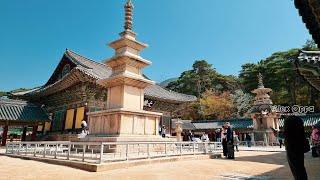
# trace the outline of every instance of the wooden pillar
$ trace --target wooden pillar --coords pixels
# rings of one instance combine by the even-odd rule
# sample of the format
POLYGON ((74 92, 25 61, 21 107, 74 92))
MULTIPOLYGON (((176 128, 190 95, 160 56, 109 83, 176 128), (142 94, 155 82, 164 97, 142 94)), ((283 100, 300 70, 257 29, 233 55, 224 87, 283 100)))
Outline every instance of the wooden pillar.
POLYGON ((35 141, 36 140, 36 136, 38 125, 34 125, 33 128, 31 138, 32 141, 35 141))
POLYGON ((3 129, 2 137, 2 141, 1 145, 4 146, 6 145, 7 137, 8 129, 8 125, 5 125, 3 129))
POLYGON ((41 129, 43 135, 45 132, 45 126, 46 122, 45 121, 42 125, 42 131, 41 129))
POLYGON ((171 136, 172 132, 172 116, 170 116, 169 121, 169 125, 168 123, 169 129, 169 133, 171 136))
POLYGON ((55 118, 54 120, 55 116, 55 113, 52 113, 52 118, 50 126, 50 130, 51 132, 53 130, 53 126, 55 122, 54 123, 55 118))
POLYGON ((74 111, 73 122, 72 129, 72 133, 76 132, 75 128, 77 115, 77 109, 76 107, 74 111))
POLYGON ((23 129, 22 138, 21 136, 21 141, 26 141, 26 137, 27 127, 24 127, 23 129))
POLYGON ((63 113, 62 118, 63 116, 62 125, 61 134, 64 134, 65 128, 65 124, 67 115, 67 111, 66 109, 63 113))
POLYGON ((89 112, 89 108, 86 102, 84 113, 84 121, 88 122, 88 117, 87 113, 89 112))

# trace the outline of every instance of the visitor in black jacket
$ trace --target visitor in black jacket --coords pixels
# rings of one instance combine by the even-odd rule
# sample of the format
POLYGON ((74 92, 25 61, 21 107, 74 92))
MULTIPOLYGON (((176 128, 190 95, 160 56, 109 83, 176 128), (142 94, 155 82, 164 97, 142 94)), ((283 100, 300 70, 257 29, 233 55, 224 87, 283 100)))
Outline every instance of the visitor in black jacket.
POLYGON ((225 125, 226 129, 226 134, 227 150, 227 158, 230 159, 234 159, 234 144, 233 131, 231 127, 229 122, 228 121, 225 125))
POLYGON ((308 151, 307 149, 310 148, 307 140, 306 139, 304 129, 303 122, 300 117, 294 116, 290 116, 285 119, 284 124, 284 132, 285 144, 288 162, 290 168, 295 180, 308 180, 306 170, 304 164, 304 153, 308 151))

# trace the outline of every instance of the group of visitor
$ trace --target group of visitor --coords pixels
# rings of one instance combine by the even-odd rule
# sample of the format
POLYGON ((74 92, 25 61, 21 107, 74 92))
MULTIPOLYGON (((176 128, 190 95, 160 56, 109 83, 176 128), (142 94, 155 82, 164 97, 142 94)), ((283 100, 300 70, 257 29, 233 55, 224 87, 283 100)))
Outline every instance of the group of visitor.
POLYGON ((228 122, 224 124, 221 129, 221 136, 223 151, 223 155, 229 159, 234 159, 234 134, 229 122, 228 122))

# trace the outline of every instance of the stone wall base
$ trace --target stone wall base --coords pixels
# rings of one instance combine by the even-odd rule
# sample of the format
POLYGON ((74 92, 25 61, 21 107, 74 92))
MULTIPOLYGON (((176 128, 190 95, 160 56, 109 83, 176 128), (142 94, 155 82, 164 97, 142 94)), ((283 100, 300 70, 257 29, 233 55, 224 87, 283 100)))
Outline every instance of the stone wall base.
MULTIPOLYGON (((147 136, 141 135, 143 136, 133 136, 135 135, 129 136, 115 136, 107 137, 92 135, 88 135, 85 139, 80 139, 80 141, 87 142, 117 142, 119 143, 124 142, 124 144, 122 145, 105 145, 104 150, 104 151, 109 153, 112 152, 120 152, 125 153, 127 147, 125 142, 174 142, 177 140, 174 138, 163 138, 160 136, 153 135, 147 136)), ((129 152, 146 152, 148 151, 147 146, 146 144, 137 144, 133 145, 133 144, 128 146, 129 150, 129 152)), ((149 151, 154 152, 164 152, 165 146, 164 144, 160 144, 149 145, 149 151)))

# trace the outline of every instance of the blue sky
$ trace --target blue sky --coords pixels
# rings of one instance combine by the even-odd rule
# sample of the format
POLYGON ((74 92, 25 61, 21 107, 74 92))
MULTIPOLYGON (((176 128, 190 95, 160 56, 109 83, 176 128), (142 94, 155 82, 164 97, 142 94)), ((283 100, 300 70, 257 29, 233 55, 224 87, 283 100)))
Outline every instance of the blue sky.
MULTIPOLYGON (((182 71, 190 69, 194 61, 198 59, 205 59, 215 67, 220 73, 237 75, 242 65, 247 62, 255 62, 268 56, 274 52, 302 46, 306 40, 311 38, 295 8, 292 0, 157 0, 133 0, 134 6, 134 31, 138 33, 138 40, 147 43, 150 47, 143 51, 142 56, 152 61, 152 65, 144 70, 145 74, 157 82, 173 77, 178 77, 182 71)), ((23 1, 19 0, 0 0, 0 90, 9 90, 22 87, 30 88, 44 84, 48 80, 67 47, 89 58, 101 61, 113 56, 113 50, 105 45, 118 38, 118 34, 123 28, 123 7, 125 0, 56 0, 52 1, 34 0, 23 1)))

